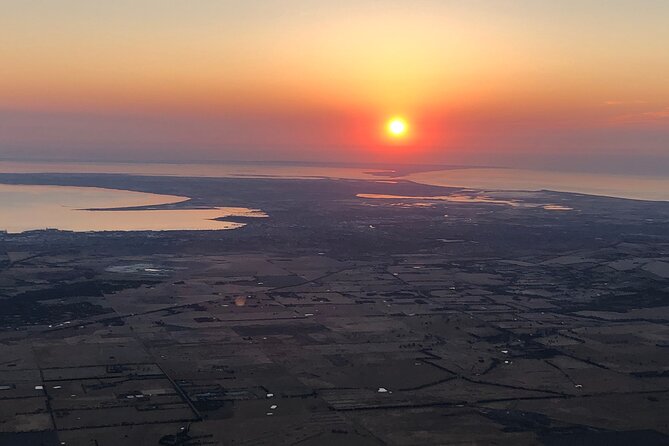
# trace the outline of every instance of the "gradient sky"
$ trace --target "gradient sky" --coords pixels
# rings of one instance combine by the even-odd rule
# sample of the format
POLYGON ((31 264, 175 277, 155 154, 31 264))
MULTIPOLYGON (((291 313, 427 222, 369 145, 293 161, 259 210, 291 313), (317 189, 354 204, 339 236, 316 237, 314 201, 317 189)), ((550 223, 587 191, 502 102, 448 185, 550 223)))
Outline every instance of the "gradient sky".
POLYGON ((469 164, 669 173, 669 1, 569 0, 486 1, 262 0, 118 0, 102 2, 86 0, 0 0, 0 159, 124 160, 279 160, 469 164), (393 143, 383 133, 384 120, 399 113, 409 121, 412 135, 403 143, 393 143))

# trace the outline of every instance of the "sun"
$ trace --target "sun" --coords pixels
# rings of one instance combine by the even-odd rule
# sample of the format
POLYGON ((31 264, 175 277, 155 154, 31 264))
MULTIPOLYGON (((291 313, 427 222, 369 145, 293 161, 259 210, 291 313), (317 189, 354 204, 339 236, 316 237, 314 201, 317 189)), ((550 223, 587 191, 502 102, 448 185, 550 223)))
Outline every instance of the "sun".
POLYGON ((406 120, 400 117, 394 117, 387 121, 386 129, 389 135, 394 138, 399 138, 403 137, 407 134, 408 128, 408 124, 406 120))

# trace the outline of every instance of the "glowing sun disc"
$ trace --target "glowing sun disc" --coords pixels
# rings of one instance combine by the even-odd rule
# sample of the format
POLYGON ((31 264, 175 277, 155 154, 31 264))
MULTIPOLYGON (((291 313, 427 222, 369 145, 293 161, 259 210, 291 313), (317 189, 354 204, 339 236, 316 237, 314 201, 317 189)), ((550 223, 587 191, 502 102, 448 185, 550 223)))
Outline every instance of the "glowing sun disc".
POLYGON ((399 137, 404 136, 407 132, 408 128, 408 124, 404 119, 400 118, 393 118, 387 122, 387 130, 390 135, 394 137, 399 137))

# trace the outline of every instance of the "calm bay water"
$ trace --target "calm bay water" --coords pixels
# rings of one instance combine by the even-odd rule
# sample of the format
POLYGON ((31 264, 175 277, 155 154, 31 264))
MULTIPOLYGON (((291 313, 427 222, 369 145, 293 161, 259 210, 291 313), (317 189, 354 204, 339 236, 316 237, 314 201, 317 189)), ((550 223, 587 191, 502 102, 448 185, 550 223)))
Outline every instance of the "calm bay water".
POLYGON ((359 168, 321 166, 250 163, 216 163, 202 164, 142 163, 64 163, 60 162, 48 163, 8 162, 0 161, 0 173, 116 173, 142 175, 197 177, 272 177, 305 179, 318 178, 379 179, 371 174, 375 169, 364 170, 359 168))
POLYGON ((216 218, 233 216, 254 217, 266 217, 261 211, 244 208, 231 208, 219 207, 210 209, 146 210, 103 210, 112 208, 146 206, 153 206, 180 202, 189 199, 185 197, 89 187, 15 185, 0 184, 0 229, 12 233, 49 228, 76 231, 162 230, 209 230, 234 229, 244 226, 244 223, 212 220, 216 218))
POLYGON ((547 190, 643 200, 664 201, 669 200, 669 177, 661 177, 563 172, 520 169, 488 168, 469 168, 413 173, 403 178, 419 183, 443 186, 462 187, 485 190, 533 191, 541 190, 547 190))

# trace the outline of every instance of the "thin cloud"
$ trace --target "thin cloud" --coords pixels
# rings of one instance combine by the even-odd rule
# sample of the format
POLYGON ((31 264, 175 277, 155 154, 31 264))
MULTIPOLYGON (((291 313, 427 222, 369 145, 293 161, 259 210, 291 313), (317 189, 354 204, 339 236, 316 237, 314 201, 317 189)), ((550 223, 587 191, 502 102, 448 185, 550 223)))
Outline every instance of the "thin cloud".
POLYGON ((609 100, 604 102, 604 105, 610 106, 614 106, 633 105, 645 104, 648 102, 646 101, 641 100, 627 101, 613 100, 609 100))
POLYGON ((663 123, 669 119, 669 106, 668 106, 658 110, 648 111, 637 113, 626 114, 613 117, 611 121, 616 124, 656 123, 661 122, 663 123))

